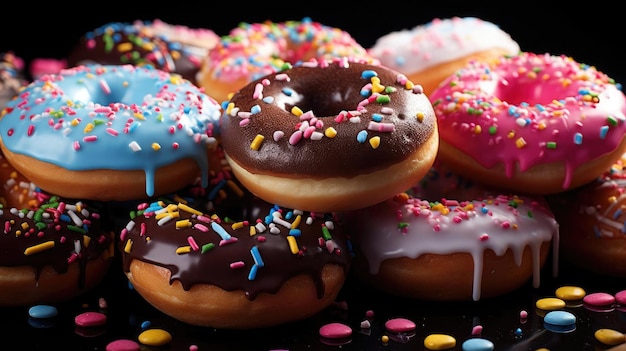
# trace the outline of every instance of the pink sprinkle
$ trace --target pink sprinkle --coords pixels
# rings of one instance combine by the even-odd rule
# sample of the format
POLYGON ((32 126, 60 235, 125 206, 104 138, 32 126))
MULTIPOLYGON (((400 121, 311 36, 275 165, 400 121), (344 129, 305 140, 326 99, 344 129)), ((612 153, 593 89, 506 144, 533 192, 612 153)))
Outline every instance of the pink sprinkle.
POLYGON ((100 326, 105 324, 107 319, 106 315, 102 313, 96 312, 85 312, 80 314, 75 317, 75 324, 78 326, 85 327, 100 326))
POLYGON ((367 310, 365 314, 366 318, 373 318, 374 316, 374 311, 372 310, 367 310))
POLYGON ((472 335, 476 336, 481 334, 483 329, 482 325, 477 325, 473 327, 471 333, 472 335))
POLYGON ((110 342, 106 347, 106 351, 140 351, 140 345, 136 342, 132 340, 124 339, 121 339, 110 342))
POLYGON ((298 143, 301 140, 302 136, 302 132, 300 131, 296 131, 290 136, 289 141, 290 145, 294 145, 298 143))
POLYGON ((99 298, 98 303, 98 305, 101 309, 105 309, 109 307, 108 306, 107 302, 105 298, 99 298))
POLYGON ((235 269, 244 267, 245 265, 246 264, 242 261, 236 261, 238 262, 234 262, 229 265, 231 269, 235 269))
POLYGON ((348 337, 352 334, 352 330, 349 326, 342 323, 334 322, 335 323, 330 323, 323 326, 319 329, 319 333, 321 337, 332 339, 339 339, 348 337))
POLYGON ((528 316, 528 312, 524 310, 523 309, 520 313, 520 318, 522 319, 526 319, 528 316))
POLYGON ((111 93, 111 91, 110 87, 109 87, 107 82, 103 80, 100 80, 100 86, 105 93, 107 95, 111 93))
POLYGON ((613 304, 615 301, 615 297, 610 294, 602 292, 594 293, 588 294, 583 297, 583 303, 593 306, 607 306, 613 304))
POLYGON ((106 130, 108 134, 109 134, 113 136, 118 136, 118 131, 112 128, 107 128, 106 130))
POLYGON ((263 97, 263 85, 259 83, 255 85, 255 89, 253 93, 253 98, 256 99, 262 99, 263 97))
POLYGON ((388 320, 385 324, 385 327, 388 331, 396 333, 402 332, 406 332, 414 330, 416 328, 416 324, 410 320, 403 318, 396 318, 388 320))
POLYGON ((83 141, 88 142, 95 142, 97 140, 97 136, 93 135, 89 136, 85 136, 83 139, 83 141))
POLYGON ((489 235, 485 233, 484 233, 480 235, 480 240, 483 241, 487 241, 489 239, 489 235))
POLYGON ((198 251, 199 249, 199 247, 195 240, 192 236, 188 236, 187 240, 189 244, 194 251, 198 251))
POLYGON ((28 137, 29 136, 32 136, 34 133, 34 129, 35 129, 34 125, 29 125, 27 132, 28 137))

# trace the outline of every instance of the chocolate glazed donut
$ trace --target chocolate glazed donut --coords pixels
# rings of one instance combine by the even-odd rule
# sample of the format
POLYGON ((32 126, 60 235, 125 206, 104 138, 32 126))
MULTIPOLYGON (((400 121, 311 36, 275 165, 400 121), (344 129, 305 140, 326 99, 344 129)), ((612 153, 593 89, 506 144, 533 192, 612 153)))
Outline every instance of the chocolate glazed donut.
POLYGON ((326 212, 355 209, 379 202, 407 189, 421 179, 432 165, 438 148, 437 124, 431 104, 419 85, 414 84, 403 75, 387 68, 355 60, 337 59, 330 61, 309 61, 259 79, 249 84, 236 93, 225 107, 221 120, 221 128, 223 148, 237 178, 256 195, 267 201, 292 208, 326 212))

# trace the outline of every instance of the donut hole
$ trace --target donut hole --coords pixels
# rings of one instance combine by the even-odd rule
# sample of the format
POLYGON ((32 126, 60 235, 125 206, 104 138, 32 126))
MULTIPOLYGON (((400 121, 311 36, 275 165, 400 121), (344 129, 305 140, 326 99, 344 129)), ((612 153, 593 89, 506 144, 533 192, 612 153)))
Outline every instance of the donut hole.
MULTIPOLYGON (((560 92, 562 97, 573 96, 579 95, 577 89, 573 84, 566 85, 560 79, 550 79, 542 82, 542 84, 537 84, 537 78, 512 77, 498 80, 495 87, 492 89, 487 88, 487 91, 493 90, 493 95, 502 101, 506 101, 511 105, 518 105, 527 104, 531 101, 533 105, 546 105, 552 103, 555 99, 555 92, 560 92)), ((494 84, 495 81, 490 81, 485 84, 494 84)))
POLYGON ((288 93, 284 92, 276 96, 275 102, 278 107, 286 111, 290 112, 293 107, 297 107, 304 112, 311 111, 317 116, 336 116, 342 111, 347 111, 356 110, 358 104, 364 99, 359 90, 351 86, 341 86, 326 84, 318 80, 327 80, 323 77, 314 77, 304 81, 288 93))
MULTIPOLYGON (((59 84, 60 87, 71 100, 86 104, 91 103, 103 106, 108 106, 114 104, 120 104, 128 106, 136 105, 141 106, 149 96, 142 87, 153 87, 155 84, 153 77, 143 78, 140 77, 131 82, 124 79, 94 79, 84 80, 82 85, 71 82, 65 85, 63 80, 59 84)), ((154 88, 159 90, 159 87, 154 88)))

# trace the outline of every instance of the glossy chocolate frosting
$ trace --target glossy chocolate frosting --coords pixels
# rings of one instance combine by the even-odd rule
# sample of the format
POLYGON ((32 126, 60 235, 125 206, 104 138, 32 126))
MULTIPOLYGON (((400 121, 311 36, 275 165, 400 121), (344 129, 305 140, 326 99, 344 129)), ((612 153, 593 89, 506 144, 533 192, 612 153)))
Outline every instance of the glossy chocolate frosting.
POLYGON ((221 117, 221 131, 223 147, 227 155, 252 173, 269 174, 284 174, 294 178, 303 176, 311 178, 344 177, 349 178, 383 169, 409 158, 427 140, 436 132, 436 121, 430 101, 418 85, 414 85, 399 73, 377 65, 347 60, 309 61, 259 79, 244 87, 231 98, 221 117), (252 146, 261 135, 263 139, 258 148, 252 146))
POLYGON ((278 207, 247 195, 241 204, 242 218, 232 219, 204 213, 196 209, 205 206, 191 207, 182 203, 169 203, 162 201, 140 205, 126 227, 121 231, 119 244, 122 254, 124 271, 128 273, 132 260, 139 260, 167 268, 171 273, 170 281, 179 280, 186 291, 196 284, 211 284, 228 291, 243 290, 247 298, 253 301, 260 292, 276 293, 284 282, 297 275, 306 275, 311 277, 317 289, 318 296, 323 297, 324 283, 321 276, 322 268, 328 264, 336 264, 344 267, 347 273, 350 260, 346 239, 340 228, 336 228, 333 216, 294 211, 278 207))

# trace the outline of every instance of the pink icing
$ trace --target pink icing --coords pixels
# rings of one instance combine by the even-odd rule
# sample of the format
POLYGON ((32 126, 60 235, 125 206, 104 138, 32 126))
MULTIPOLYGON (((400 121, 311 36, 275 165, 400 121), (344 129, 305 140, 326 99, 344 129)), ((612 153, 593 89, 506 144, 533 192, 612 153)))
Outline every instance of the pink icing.
POLYGON ((570 57, 525 52, 513 57, 503 57, 494 63, 472 62, 442 83, 431 95, 439 125, 440 140, 464 152, 486 168, 491 168, 500 163, 504 165, 507 178, 511 177, 517 164, 522 172, 538 164, 564 162, 566 171, 564 175, 563 189, 569 188, 574 170, 584 164, 616 149, 626 134, 626 98, 614 81, 594 67, 578 63, 570 57), (495 152, 484 152, 489 149, 495 152))

